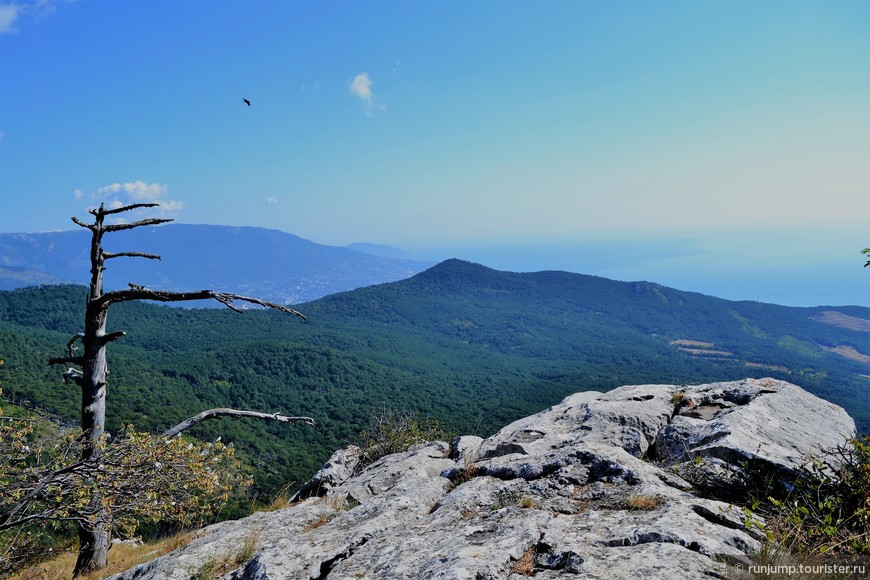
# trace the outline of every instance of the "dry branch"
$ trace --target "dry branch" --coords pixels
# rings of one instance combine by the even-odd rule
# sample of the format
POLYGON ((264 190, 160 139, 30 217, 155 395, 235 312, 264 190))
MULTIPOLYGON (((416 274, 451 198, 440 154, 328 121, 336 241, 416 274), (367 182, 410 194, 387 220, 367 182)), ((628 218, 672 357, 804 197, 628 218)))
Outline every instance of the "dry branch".
POLYGON ((193 417, 189 418, 164 432, 163 436, 170 438, 174 437, 180 433, 198 423, 208 419, 224 416, 239 417, 250 417, 265 420, 275 420, 286 423, 297 422, 302 422, 314 426, 316 423, 314 419, 309 417, 291 417, 283 415, 279 413, 269 413, 223 408, 215 408, 200 413, 193 417))
POLYGON ((157 291, 133 284, 129 284, 130 289, 107 292, 95 301, 99 304, 101 308, 105 308, 114 303, 135 300, 150 300, 164 302, 193 301, 194 300, 213 299, 238 312, 244 312, 232 304, 236 301, 242 301, 277 310, 300 317, 304 320, 308 320, 303 314, 284 306, 254 298, 230 293, 218 292, 209 289, 189 292, 157 291))
POLYGON ((77 333, 68 341, 67 346, 67 351, 69 356, 73 356, 75 342, 79 341, 84 339, 85 335, 84 333, 77 333))
POLYGON ((83 377, 82 372, 70 367, 63 374, 64 383, 68 384, 72 382, 81 387, 83 383, 83 377))
MULTIPOLYGON (((125 230, 148 225, 157 225, 174 221, 172 218, 149 218, 148 219, 140 220, 135 222, 120 224, 116 224, 103 226, 103 230, 106 232, 112 232, 125 230)), ((134 207, 130 206, 126 208, 120 208, 125 210, 134 207)), ((111 213, 107 211, 103 213, 111 213)))
POLYGON ((104 215, 109 215, 129 211, 134 209, 152 207, 158 207, 159 203, 151 202, 153 203, 138 203, 113 209, 106 210, 101 208, 100 210, 91 210, 90 213, 94 215, 99 211, 104 215))
POLYGON ((126 332, 122 331, 116 331, 107 334, 102 337, 100 341, 104 344, 108 344, 110 342, 126 336, 126 332))
POLYGON ((128 252, 110 253, 103 251, 103 258, 107 260, 119 257, 141 257, 151 259, 161 260, 161 256, 154 254, 145 253, 139 252, 128 252))

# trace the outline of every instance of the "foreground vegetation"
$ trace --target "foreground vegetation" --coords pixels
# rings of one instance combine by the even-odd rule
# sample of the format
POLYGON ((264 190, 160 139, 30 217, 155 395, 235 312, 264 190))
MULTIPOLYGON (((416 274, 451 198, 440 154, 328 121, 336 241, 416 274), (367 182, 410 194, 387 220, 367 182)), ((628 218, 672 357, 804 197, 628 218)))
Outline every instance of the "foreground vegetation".
MULTIPOLYGON (((770 495, 746 499, 747 508, 745 525, 766 535, 767 541, 753 559, 759 564, 780 565, 865 562, 857 559, 870 554, 870 437, 854 439, 823 457, 815 458, 805 473, 785 489, 769 487, 770 495)), ((448 435, 432 422, 405 410, 384 409, 371 417, 369 428, 361 434, 362 456, 371 462, 388 453, 400 452, 425 441, 441 439, 448 435)), ((82 576, 88 580, 102 579, 184 546, 195 537, 195 533, 182 531, 144 544, 127 542, 120 543, 112 549, 109 567, 99 573, 82 576)), ((66 579, 75 562, 73 547, 54 546, 55 556, 26 568, 13 578, 19 579, 66 579)), ((219 554, 204 563, 197 578, 215 578, 234 569, 253 556, 259 537, 248 538, 233 551, 219 554)), ((627 498, 623 510, 653 510, 662 503, 658 497, 638 495, 627 498)), ((527 508, 534 507, 533 500, 508 493, 499 497, 494 510, 509 504, 527 508)), ((263 509, 279 509, 288 506, 286 493, 280 493, 273 503, 263 509)), ((351 506, 335 505, 336 513, 351 506)), ((780 576, 763 574, 757 577, 769 578, 780 576)), ((322 525, 329 520, 328 516, 316 525, 322 525)))
MULTIPOLYGON (((112 547, 108 565, 100 571, 79 576, 80 580, 100 580, 125 571, 139 564, 146 562, 187 545, 196 535, 192 532, 179 532, 147 543, 129 542, 118 543, 112 547)), ((38 563, 34 563, 23 568, 10 577, 13 580, 68 580, 77 558, 77 546, 71 545, 64 549, 52 548, 53 556, 38 563)))
POLYGON ((810 556, 833 555, 870 555, 870 437, 852 439, 848 444, 830 451, 828 457, 814 458, 807 473, 796 480, 794 485, 781 494, 759 499, 753 505, 756 511, 764 515, 767 523, 765 528, 781 553, 810 556))
POLYGON ((81 459, 81 437, 79 428, 65 428, 45 418, 8 404, 0 409, 0 576, 76 544, 76 529, 79 523, 90 521, 100 509, 109 512, 113 538, 130 538, 138 533, 153 537, 165 535, 166 531, 202 526, 213 521, 229 503, 244 500, 250 477, 245 475, 231 448, 219 443, 204 443, 179 437, 169 438, 138 432, 130 428, 111 442, 106 442, 100 464, 81 459), (99 489, 99 505, 94 504, 92 491, 99 489))

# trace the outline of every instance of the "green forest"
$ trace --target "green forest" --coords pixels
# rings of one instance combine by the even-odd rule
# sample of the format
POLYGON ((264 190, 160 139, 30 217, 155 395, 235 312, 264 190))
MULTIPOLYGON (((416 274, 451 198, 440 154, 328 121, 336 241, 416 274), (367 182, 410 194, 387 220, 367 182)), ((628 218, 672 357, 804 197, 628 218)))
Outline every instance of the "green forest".
MULTIPOLYGON (((307 322, 279 312, 253 309, 240 314, 224 309, 177 308, 147 303, 124 303, 111 307, 108 331, 123 330, 128 335, 110 345, 106 425, 111 432, 131 423, 139 430, 159 431, 201 411, 218 406, 314 417, 317 427, 225 418, 202 423, 190 432, 199 438, 232 442, 254 474, 257 491, 265 497, 288 485, 298 487, 337 449, 357 440, 372 415, 385 408, 409 410, 437 422, 450 433, 487 436, 513 420, 546 408, 573 392, 647 383, 685 384, 768 376, 787 380, 846 408, 864 434, 870 432, 870 365, 829 350, 846 347, 867 356, 868 333, 824 323, 811 317, 834 308, 792 308, 754 302, 733 302, 644 282, 627 283, 565 272, 507 273, 452 259, 406 280, 355 290, 293 307, 308 316, 307 322)), ((75 286, 42 286, 0 293, 0 381, 6 399, 73 425, 79 416, 80 394, 76 386, 62 384, 62 368, 47 366, 48 358, 63 355, 68 339, 81 330, 86 289, 75 286)), ((834 309, 847 317, 868 319, 867 308, 845 307, 834 309)))

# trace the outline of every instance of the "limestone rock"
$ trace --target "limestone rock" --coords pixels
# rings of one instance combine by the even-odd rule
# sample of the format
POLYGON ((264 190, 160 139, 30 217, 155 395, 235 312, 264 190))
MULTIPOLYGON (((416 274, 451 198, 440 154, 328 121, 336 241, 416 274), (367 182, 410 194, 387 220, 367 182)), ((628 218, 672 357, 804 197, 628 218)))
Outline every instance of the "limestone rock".
POLYGON ((655 441, 655 455, 667 465, 671 465, 709 493, 721 494, 728 492, 738 496, 746 492, 748 488, 762 484, 762 479, 774 479, 789 485, 808 462, 856 435, 854 422, 842 408, 820 399, 792 384, 771 379, 763 379, 688 387, 683 390, 678 411, 670 423, 659 431, 655 441))
POLYGON ((338 451, 296 497, 301 501, 287 508, 205 528, 190 545, 117 576, 121 578, 191 578, 211 559, 222 558, 236 566, 224 579, 476 579, 581 577, 588 578, 680 578, 725 577, 727 562, 747 562, 748 554, 759 548, 759 533, 744 524, 745 513, 731 504, 699 494, 678 468, 697 457, 717 463, 725 477, 741 477, 760 464, 780 474, 800 469, 803 459, 842 442, 854 433, 854 422, 840 409, 787 383, 767 379, 684 387, 669 385, 627 386, 606 393, 588 392, 575 394, 547 410, 515 422, 486 439, 462 437, 452 443, 436 442, 383 458, 354 475, 354 449, 338 451), (244 545, 257 545, 245 562, 236 562, 244 545))
POLYGON ((350 444, 347 448, 336 451, 324 465, 300 489, 289 501, 294 502, 314 496, 323 496, 331 489, 349 479, 354 473, 360 461, 360 448, 350 444))

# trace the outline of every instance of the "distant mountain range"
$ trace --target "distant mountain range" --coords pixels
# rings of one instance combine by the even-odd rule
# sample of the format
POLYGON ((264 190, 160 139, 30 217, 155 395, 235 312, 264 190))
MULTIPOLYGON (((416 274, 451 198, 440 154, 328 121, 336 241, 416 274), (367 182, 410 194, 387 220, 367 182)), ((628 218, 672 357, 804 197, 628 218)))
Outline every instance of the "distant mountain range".
MULTIPOLYGON (((141 228, 113 233, 103 238, 107 252, 136 251, 161 255, 160 261, 137 258, 112 260, 105 276, 106 289, 121 288, 132 282, 155 289, 182 291, 207 288, 257 297, 284 304, 296 304, 338 292, 408 278, 435 263, 410 259, 400 250, 387 246, 360 243, 345 247, 321 245, 288 233, 261 228, 202 225, 170 224, 161 227, 141 228)), ((81 230, 31 234, 0 234, 0 291, 34 285, 67 283, 87 284, 89 277, 89 231, 81 230)))

